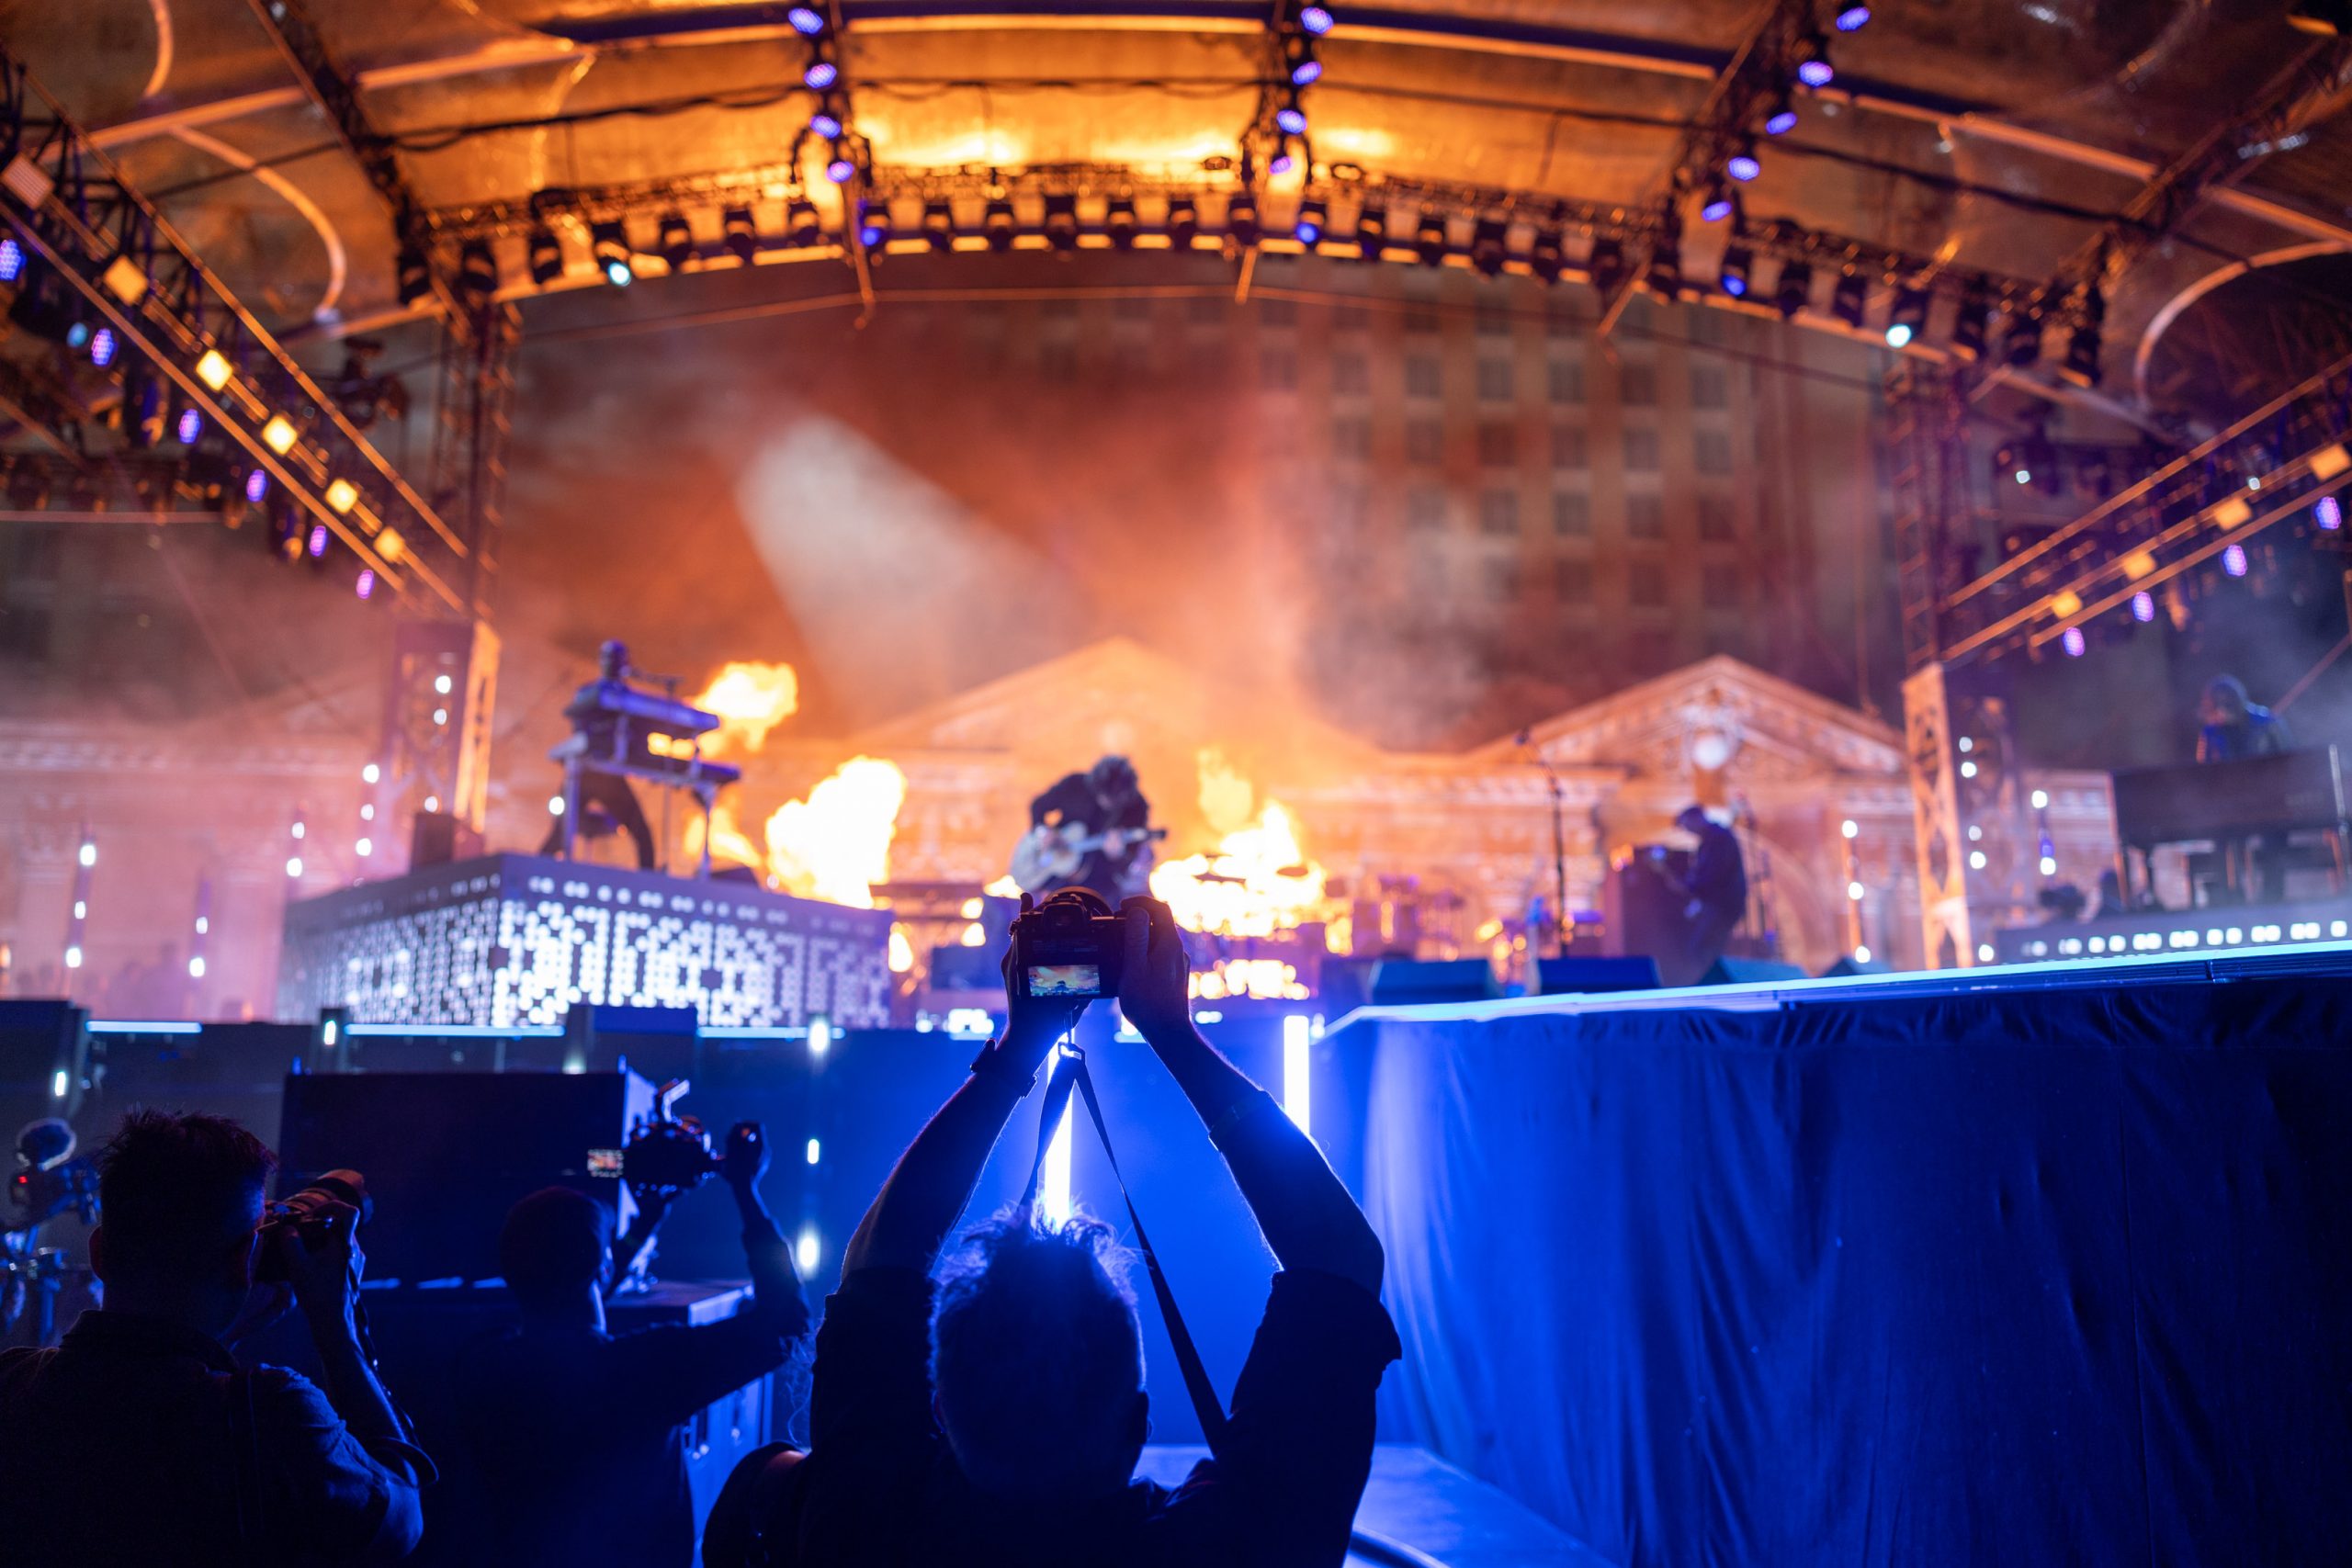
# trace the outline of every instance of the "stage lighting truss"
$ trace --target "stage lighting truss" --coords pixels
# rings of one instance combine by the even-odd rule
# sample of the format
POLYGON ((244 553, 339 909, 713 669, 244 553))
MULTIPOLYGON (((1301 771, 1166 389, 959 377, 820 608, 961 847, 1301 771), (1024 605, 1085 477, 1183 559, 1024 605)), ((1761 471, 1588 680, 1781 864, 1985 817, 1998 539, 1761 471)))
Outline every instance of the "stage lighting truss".
POLYGON ((2143 594, 2162 601, 2167 584, 2188 573, 2218 573, 2232 560, 2244 561, 2250 540, 2280 524, 2315 526, 2324 502, 2352 490, 2352 356, 2306 380, 2290 393, 2186 453, 1939 600, 1940 657, 1947 665, 2021 649, 2039 652, 2063 641, 2068 630, 2117 628, 2143 618, 2134 608, 2143 594))
MULTIPOLYGON (((534 257, 562 258, 556 233, 585 247, 598 225, 636 224, 654 231, 667 216, 701 231, 720 228, 723 246, 695 249, 697 266, 845 258, 853 223, 871 253, 1118 250, 1255 250, 1272 256, 1312 252, 1398 264, 1468 267, 1487 274, 1589 281, 1607 294, 1640 265, 1639 283, 1657 294, 1723 276, 1713 239, 1683 241, 1663 214, 1547 195, 1369 175, 1350 165, 1317 166, 1305 182, 1243 187, 1238 175, 1247 159, 1211 159, 1196 181, 1170 180, 1122 166, 1057 164, 1011 171, 863 166, 854 197, 820 180, 805 188, 793 164, 763 164, 732 174, 539 194, 525 202, 482 204, 428 215, 435 243, 456 249, 486 238, 509 296, 528 277, 538 288, 571 288, 605 281, 599 273, 543 272, 534 257), (1666 266, 1650 254, 1662 235, 1670 239, 1666 266)), ((1778 220, 1736 220, 1705 231, 1751 254, 1745 292, 1701 291, 1713 306, 1800 317, 1805 325, 1879 343, 1883 335, 1867 325, 1873 279, 1909 279, 1928 304, 1939 288, 1959 293, 1951 353, 1964 359, 1996 310, 2015 313, 2043 296, 2049 285, 1938 266, 1933 259, 1778 220), (1827 308, 1812 305, 1811 280, 1825 272, 1841 280, 1827 308)), ((1924 314, 1903 346, 1914 354, 1945 352, 1924 329, 1924 314)), ((1887 284, 1890 311, 1903 309, 1902 290, 1887 284)))
POLYGON ((172 382, 178 401, 243 448, 277 491, 328 528, 385 586, 458 614, 471 614, 471 549, 215 275, 13 55, 0 50, 0 112, 10 153, 0 177, 0 220, 27 259, 78 295, 87 320, 111 333, 122 375, 133 360, 172 382), (326 487, 338 475, 362 483, 365 496, 344 513, 327 504, 326 487), (280 450, 263 438, 266 427, 298 414, 296 436, 280 450), (376 540, 388 532, 407 544, 397 565, 380 552, 376 540))

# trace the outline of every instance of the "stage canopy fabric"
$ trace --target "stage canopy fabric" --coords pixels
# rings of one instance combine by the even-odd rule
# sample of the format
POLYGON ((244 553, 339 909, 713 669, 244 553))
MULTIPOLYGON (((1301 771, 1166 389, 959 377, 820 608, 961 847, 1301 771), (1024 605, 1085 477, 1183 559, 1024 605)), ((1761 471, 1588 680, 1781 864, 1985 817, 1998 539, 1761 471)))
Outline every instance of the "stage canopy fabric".
POLYGON ((1613 1561, 1626 1564, 2336 1562, 2352 1533, 2352 983, 2297 980, 1801 1005, 1772 1012, 1680 1010, 1358 1025, 1374 1035, 1364 1177, 1374 1219, 1389 1247, 1389 1295, 1408 1352, 1387 1386, 1389 1425, 1537 1507, 1613 1561))

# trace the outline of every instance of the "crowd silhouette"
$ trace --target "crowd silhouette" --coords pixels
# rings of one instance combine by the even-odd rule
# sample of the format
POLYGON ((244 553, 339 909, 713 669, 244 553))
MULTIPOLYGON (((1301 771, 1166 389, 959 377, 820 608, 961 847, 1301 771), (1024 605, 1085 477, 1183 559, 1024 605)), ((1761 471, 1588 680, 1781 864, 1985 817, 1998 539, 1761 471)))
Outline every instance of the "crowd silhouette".
POLYGON ((1135 1476, 1151 1427, 1131 1258, 1110 1226, 1081 1213, 1057 1219, 1028 1198, 959 1229, 987 1159, 1087 1002, 1027 993, 1008 953, 1008 1022, 898 1160, 848 1244, 817 1334, 791 1252, 760 1196, 770 1160, 761 1128, 739 1123, 718 1156, 718 1177, 735 1202, 752 1293, 744 1310, 715 1323, 611 1333, 605 1298, 661 1219, 661 1197, 624 1239, 608 1207, 559 1185, 516 1202, 498 1238, 514 1321, 454 1356, 457 1419, 427 1449, 377 1373, 359 1303, 365 1264, 356 1210, 320 1185, 291 1208, 264 1201, 276 1159, 250 1133, 220 1116, 133 1112, 104 1151, 92 1260, 105 1296, 51 1348, 0 1352, 0 1558, 55 1565, 345 1563, 401 1561, 418 1548, 445 1470, 477 1499, 458 1541, 436 1537, 435 1560, 517 1564, 775 1568, 846 1564, 1340 1564, 1371 1464, 1375 1388, 1400 1348, 1380 1298, 1384 1249, 1307 1135, 1193 1028, 1182 938, 1165 905, 1136 897, 1116 917, 1118 1006, 1199 1115, 1281 1267, 1230 1402, 1202 1409, 1212 1452, 1173 1490, 1135 1476), (697 1540, 685 1425, 700 1408, 810 1351, 805 1449, 773 1443, 737 1467, 697 1540), (299 1311, 321 1379, 239 1356, 240 1345, 299 1311))

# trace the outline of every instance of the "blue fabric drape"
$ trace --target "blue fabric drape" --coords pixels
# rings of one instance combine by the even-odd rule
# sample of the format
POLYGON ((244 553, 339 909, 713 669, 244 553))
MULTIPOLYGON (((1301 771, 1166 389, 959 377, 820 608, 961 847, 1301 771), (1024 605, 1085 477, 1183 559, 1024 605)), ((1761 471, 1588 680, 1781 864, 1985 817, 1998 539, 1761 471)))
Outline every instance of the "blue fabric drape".
POLYGON ((1624 1564, 2324 1562, 2352 1551, 2352 983, 2297 980, 1793 1005, 1772 1012, 1634 1011, 1459 1023, 1368 1021, 1345 1032, 1372 1038, 1363 1184, 1390 1258, 1388 1294, 1408 1353, 1389 1385, 1387 1420, 1624 1564))

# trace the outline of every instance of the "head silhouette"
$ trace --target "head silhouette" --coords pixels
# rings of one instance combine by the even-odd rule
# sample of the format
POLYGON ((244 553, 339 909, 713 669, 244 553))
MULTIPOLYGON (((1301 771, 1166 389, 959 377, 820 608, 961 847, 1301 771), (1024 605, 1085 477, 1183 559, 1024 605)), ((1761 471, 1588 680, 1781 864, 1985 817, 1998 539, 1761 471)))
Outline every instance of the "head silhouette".
POLYGON ((611 1213, 601 1202, 568 1187, 548 1187, 519 1200, 509 1212, 498 1238, 502 1269, 517 1304, 526 1314, 561 1310, 576 1304, 601 1285, 611 1269, 611 1213))
POLYGON ((1694 804, 1684 808, 1676 818, 1676 825, 1685 831, 1696 835, 1701 835, 1713 824, 1713 820, 1702 806, 1694 804))
POLYGON ((1127 1483, 1148 1430, 1140 1336, 1133 1298, 1121 1279, 1125 1258, 1106 1225, 1078 1215, 1058 1225, 1009 1212, 969 1231, 943 1270, 933 1328, 934 1389, 942 1426, 965 1475, 982 1491, 1001 1497, 1076 1501, 1115 1492, 1127 1483))
POLYGON ((100 1228, 91 1238, 94 1267, 107 1287, 109 1307, 180 1318, 206 1333, 217 1333, 233 1320, 251 1285, 256 1231, 275 1156, 251 1133, 224 1117, 142 1111, 130 1113, 100 1157, 100 1228))
POLYGON ((2235 677, 2224 675, 2211 680, 2204 689, 2200 705, 2202 721, 2210 725, 2227 726, 2240 724, 2245 720, 2250 704, 2245 685, 2235 677))

